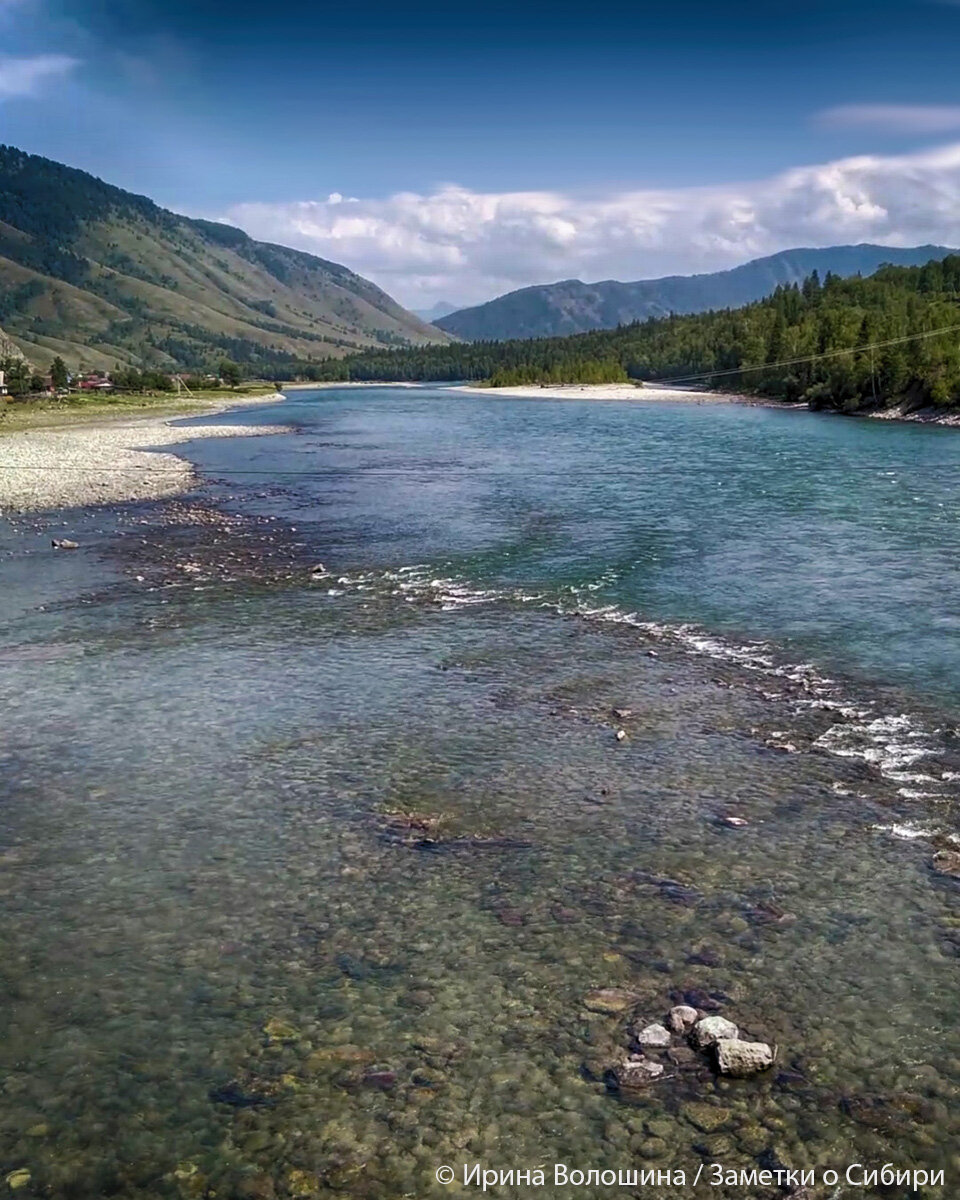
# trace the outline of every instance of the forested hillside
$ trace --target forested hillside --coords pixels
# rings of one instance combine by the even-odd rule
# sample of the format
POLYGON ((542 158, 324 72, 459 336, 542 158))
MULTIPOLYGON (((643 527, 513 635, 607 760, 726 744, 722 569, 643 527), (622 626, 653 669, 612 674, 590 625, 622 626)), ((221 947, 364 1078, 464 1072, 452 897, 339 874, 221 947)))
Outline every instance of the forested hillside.
POLYGON ((787 250, 715 273, 625 282, 610 280, 594 283, 571 280, 517 290, 475 307, 432 318, 439 327, 465 340, 482 340, 560 336, 614 327, 649 318, 691 314, 745 305, 772 295, 777 287, 800 283, 817 270, 822 278, 829 272, 844 277, 871 274, 884 265, 915 266, 947 256, 952 250, 932 245, 904 248, 863 244, 787 250))
POLYGON ((366 347, 448 341, 448 336, 406 311, 378 287, 340 265, 289 248, 257 242, 239 230, 223 224, 185 218, 73 168, 0 145, 0 325, 35 366, 45 369, 59 355, 71 366, 110 369, 118 364, 164 370, 208 367, 227 356, 252 371, 272 372, 280 361, 333 356, 366 347))
POLYGON ((733 310, 647 321, 566 338, 461 344, 396 352, 367 353, 305 367, 308 378, 370 380, 486 380, 497 386, 530 382, 598 381, 628 377, 639 380, 689 380, 730 390, 746 391, 848 411, 902 402, 910 406, 960 404, 960 255, 915 268, 887 267, 867 279, 810 276, 803 284, 781 287, 768 299, 733 310))

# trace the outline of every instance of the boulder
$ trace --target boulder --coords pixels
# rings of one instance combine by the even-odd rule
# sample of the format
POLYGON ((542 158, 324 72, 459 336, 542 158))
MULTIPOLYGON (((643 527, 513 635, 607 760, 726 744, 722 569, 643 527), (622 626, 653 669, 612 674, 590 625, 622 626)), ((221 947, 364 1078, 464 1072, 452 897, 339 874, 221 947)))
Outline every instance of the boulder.
POLYGON ((667 1027, 676 1034, 684 1034, 689 1032, 698 1021, 698 1013, 696 1009, 688 1005, 678 1005, 671 1008, 667 1018, 667 1027))
POLYGON ((661 1049, 669 1047, 671 1043, 671 1033, 663 1024, 655 1023, 640 1027, 638 1023, 631 1031, 633 1037, 637 1044, 643 1047, 661 1049))
POLYGON ((641 1056, 627 1058, 611 1071, 612 1078, 617 1088, 621 1090, 634 1090, 648 1086, 662 1077, 664 1073, 664 1067, 659 1063, 653 1062, 641 1056))
POLYGON ((78 542, 68 539, 52 539, 51 544, 54 549, 61 550, 75 550, 79 548, 78 542))
POLYGON ((692 1031, 692 1038, 695 1045, 700 1049, 705 1049, 713 1045, 720 1039, 738 1039, 739 1033, 737 1026, 725 1018, 718 1016, 708 1016, 697 1022, 692 1031))
POLYGON ((627 736, 626 732, 623 728, 616 730, 616 739, 618 742, 622 742, 626 740, 627 736))
POLYGON ((765 1070, 773 1065, 775 1055, 773 1049, 766 1043, 742 1041, 738 1038, 721 1038, 715 1043, 717 1066, 721 1074, 739 1078, 748 1078, 765 1070))
POLYGON ((940 850, 933 856, 932 865, 934 870, 941 874, 948 875, 954 877, 960 877, 960 852, 952 850, 940 850))

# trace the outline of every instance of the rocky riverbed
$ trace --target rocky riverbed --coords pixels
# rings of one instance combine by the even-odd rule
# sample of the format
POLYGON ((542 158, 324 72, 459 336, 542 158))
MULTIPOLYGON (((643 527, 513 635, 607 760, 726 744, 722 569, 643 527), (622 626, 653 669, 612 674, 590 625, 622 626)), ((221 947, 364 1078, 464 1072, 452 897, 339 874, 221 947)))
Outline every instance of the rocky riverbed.
MULTIPOLYGON (((841 1169, 854 1162, 956 1172, 960 1059, 955 811, 959 744, 946 712, 916 698, 692 626, 652 621, 603 596, 612 574, 569 582, 569 568, 520 582, 461 544, 457 556, 436 551, 456 512, 481 512, 469 536, 490 537, 491 509, 478 501, 478 471, 365 470, 384 461, 392 414, 353 408, 319 446, 291 438, 298 468, 343 455, 315 492, 259 472, 179 499, 16 517, 0 534, 7 620, 0 634, 0 891, 3 895, 4 1038, 0 1039, 0 1175, 20 1196, 226 1197, 230 1200, 449 1195, 435 1175, 440 1165, 506 1168, 558 1163, 591 1170, 652 1168, 841 1169)), ((203 442, 212 475, 248 444, 203 442)), ((533 507, 525 516, 535 548, 552 537, 551 518, 533 507)), ((702 1185, 683 1194, 741 1199, 743 1188, 702 1185)), ((491 485, 514 520, 519 501, 498 476, 491 485)), ((773 1200, 782 1190, 759 1187, 750 1200, 773 1200)))
POLYGON ((790 727, 789 705, 760 696, 749 671, 706 661, 640 633, 508 604, 446 611, 429 598, 410 601, 391 584, 345 584, 291 531, 172 501, 155 525, 132 509, 110 550, 122 574, 95 606, 69 605, 35 627, 30 653, 7 647, 0 683, 6 713, 2 882, 7 910, 4 978, 10 1002, 0 1129, 8 1171, 29 1173, 21 1194, 277 1197, 438 1193, 438 1164, 562 1162, 596 1168, 769 1164, 808 1168, 860 1160, 950 1166, 960 1059, 953 1020, 955 882, 930 870, 930 851, 869 830, 898 793, 871 764, 819 752, 803 727, 788 728, 795 754, 770 745, 769 729, 790 727), (778 1049, 757 1071, 724 1070, 723 1041, 778 1049))

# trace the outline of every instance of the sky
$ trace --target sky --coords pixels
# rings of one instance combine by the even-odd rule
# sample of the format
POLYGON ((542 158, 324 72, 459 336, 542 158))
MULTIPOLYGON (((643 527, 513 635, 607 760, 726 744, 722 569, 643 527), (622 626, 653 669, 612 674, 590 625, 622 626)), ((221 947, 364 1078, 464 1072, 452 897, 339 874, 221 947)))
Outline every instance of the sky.
POLYGON ((960 87, 954 67, 960 47, 960 0, 807 0, 801 5, 693 0, 530 4, 520 0, 408 3, 232 0, 0 0, 0 140, 86 170, 185 214, 230 221, 259 238, 289 244, 350 266, 411 307, 477 303, 514 288, 561 279, 633 279, 720 269, 781 248, 861 241, 960 245, 960 87))

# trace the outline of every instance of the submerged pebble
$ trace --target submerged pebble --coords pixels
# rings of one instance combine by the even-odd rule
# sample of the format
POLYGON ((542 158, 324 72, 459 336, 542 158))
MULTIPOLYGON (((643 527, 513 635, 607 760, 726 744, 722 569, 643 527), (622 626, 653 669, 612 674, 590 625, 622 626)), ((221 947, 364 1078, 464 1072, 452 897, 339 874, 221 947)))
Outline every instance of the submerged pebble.
POLYGON ((586 994, 583 999, 583 1006, 591 1012, 614 1015, 618 1015, 635 1008, 640 999, 639 994, 626 989, 609 987, 594 989, 586 994))

